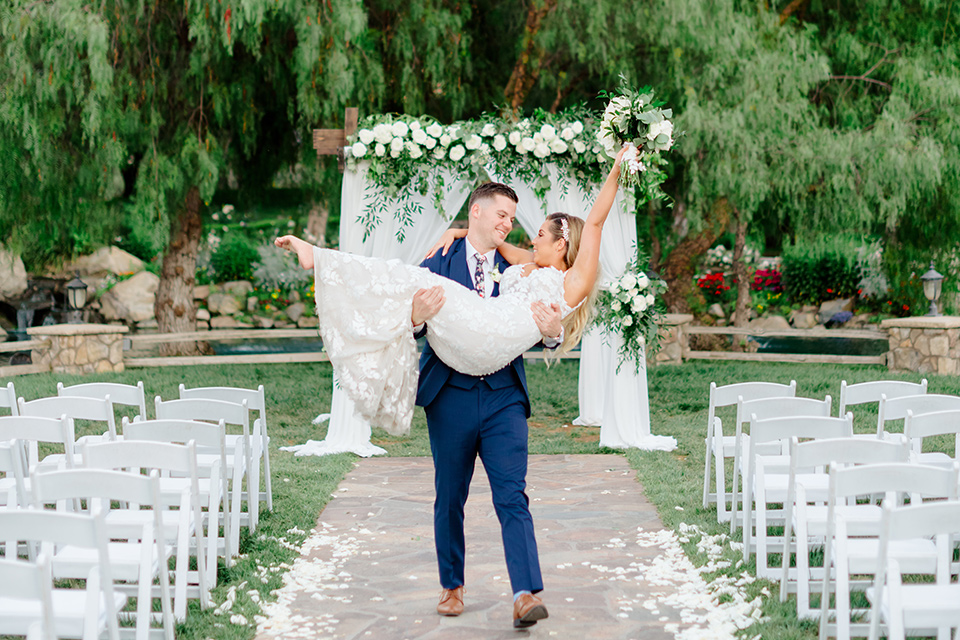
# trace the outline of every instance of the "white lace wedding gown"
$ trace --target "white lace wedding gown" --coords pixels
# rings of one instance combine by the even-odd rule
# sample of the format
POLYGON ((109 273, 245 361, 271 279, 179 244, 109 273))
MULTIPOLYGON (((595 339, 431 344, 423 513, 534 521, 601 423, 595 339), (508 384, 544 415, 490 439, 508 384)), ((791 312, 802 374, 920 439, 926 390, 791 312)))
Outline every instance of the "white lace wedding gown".
POLYGON ((572 310, 563 299, 564 273, 554 268, 539 268, 524 278, 521 265, 510 267, 502 274, 499 297, 485 299, 455 281, 401 261, 363 257, 315 247, 315 294, 320 333, 340 384, 363 418, 397 436, 409 432, 418 380, 417 351, 410 324, 413 295, 418 289, 442 285, 447 302, 427 324, 427 336, 438 357, 453 369, 469 375, 480 376, 498 371, 542 339, 529 307, 535 300, 559 304, 564 316, 572 310))

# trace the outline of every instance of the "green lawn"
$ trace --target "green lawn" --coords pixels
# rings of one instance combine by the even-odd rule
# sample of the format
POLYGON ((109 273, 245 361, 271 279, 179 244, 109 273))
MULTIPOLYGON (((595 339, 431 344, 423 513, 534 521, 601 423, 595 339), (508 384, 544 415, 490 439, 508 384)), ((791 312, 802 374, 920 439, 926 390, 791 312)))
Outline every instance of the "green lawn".
MULTIPOLYGON (((835 414, 841 379, 851 383, 882 379, 920 380, 922 375, 890 374, 882 367, 821 365, 693 362, 681 366, 651 368, 648 372, 652 429, 655 433, 675 436, 679 444, 674 453, 598 450, 599 429, 569 426, 577 415, 577 361, 566 361, 547 368, 541 363, 527 364, 528 380, 532 396, 530 447, 531 454, 599 453, 624 456, 637 471, 638 479, 668 527, 675 528, 682 522, 697 525, 709 533, 725 533, 729 527, 716 524, 714 510, 700 507, 709 382, 727 383, 756 380, 786 383, 796 378, 799 395, 820 398, 832 394, 835 414)), ((259 609, 246 592, 256 588, 264 598, 281 585, 280 572, 268 572, 267 583, 261 582, 262 568, 290 562, 295 555, 277 540, 299 543, 305 536, 287 532, 295 527, 309 532, 334 489, 356 459, 351 455, 297 458, 276 448, 324 437, 326 428, 310 424, 313 417, 330 409, 331 370, 328 364, 205 366, 133 370, 118 374, 79 377, 44 374, 14 379, 18 394, 29 400, 55 394, 57 380, 69 384, 99 380, 132 383, 143 379, 149 397, 175 398, 180 382, 189 387, 216 385, 251 387, 261 384, 266 386, 274 484, 274 512, 263 514, 257 538, 245 537, 241 543, 242 559, 231 569, 220 568, 220 583, 213 596, 219 604, 232 586, 237 592, 237 604, 230 613, 241 613, 251 621, 259 609)), ((796 620, 792 600, 783 606, 777 601, 775 585, 756 583, 756 592, 766 586, 775 594, 764 609, 771 622, 750 628, 749 637, 761 632, 764 638, 815 638, 815 625, 796 620)), ((239 639, 252 637, 255 627, 230 625, 229 618, 193 608, 177 636, 186 639, 239 639)), ((410 436, 399 439, 375 430, 372 442, 387 449, 391 456, 429 456, 429 446, 422 409, 417 411, 410 436)), ((929 393, 960 394, 960 378, 929 376, 929 393)), ((857 412, 855 430, 865 433, 875 429, 876 413, 857 412)), ((695 562, 706 560, 697 556, 693 541, 685 549, 695 562)), ((953 442, 946 439, 932 446, 952 452, 953 442)), ((78 436, 88 427, 79 425, 78 436)), ((725 426, 733 421, 724 416, 725 426)))

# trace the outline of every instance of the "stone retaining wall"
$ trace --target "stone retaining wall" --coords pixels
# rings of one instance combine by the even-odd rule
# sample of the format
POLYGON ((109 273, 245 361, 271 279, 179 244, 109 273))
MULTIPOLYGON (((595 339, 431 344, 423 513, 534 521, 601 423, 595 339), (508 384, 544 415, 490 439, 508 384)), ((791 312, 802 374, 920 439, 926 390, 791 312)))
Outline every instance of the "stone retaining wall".
POLYGON ((881 328, 887 330, 889 338, 888 366, 890 370, 953 375, 960 373, 960 317, 937 316, 939 317, 916 317, 884 320, 881 324, 881 328))
POLYGON ((49 346, 32 349, 32 364, 48 367, 50 371, 58 373, 120 372, 124 371, 123 352, 123 336, 129 329, 125 325, 64 324, 29 328, 26 332, 34 338, 47 341, 49 346))
POLYGON ((688 348, 688 342, 685 329, 693 320, 693 314, 665 314, 660 330, 661 348, 654 357, 648 358, 648 362, 655 365, 668 364, 682 364, 684 355, 688 348))

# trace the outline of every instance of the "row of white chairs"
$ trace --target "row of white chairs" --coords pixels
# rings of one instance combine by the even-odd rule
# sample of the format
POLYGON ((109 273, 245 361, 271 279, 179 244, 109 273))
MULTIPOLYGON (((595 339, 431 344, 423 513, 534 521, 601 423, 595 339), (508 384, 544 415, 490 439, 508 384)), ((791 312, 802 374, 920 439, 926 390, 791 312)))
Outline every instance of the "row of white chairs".
MULTIPOLYGON (((161 618, 165 635, 172 632, 171 619, 184 620, 187 598, 198 598, 204 607, 209 602, 209 590, 215 583, 218 556, 230 564, 239 546, 240 526, 256 529, 261 498, 272 509, 263 386, 255 390, 220 388, 180 389, 181 399, 164 402, 158 396, 154 402, 156 419, 147 421, 142 382, 136 386, 95 383, 70 387, 58 386, 58 397, 27 402, 16 397, 11 383, 1 391, 0 406, 9 406, 12 415, 0 419, 0 467, 7 477, 0 480, 0 518, 55 503, 58 509, 77 510, 81 505, 91 519, 95 510, 106 510, 109 538, 139 543, 141 564, 117 577, 117 548, 109 547, 105 562, 114 567, 113 578, 119 586, 136 585, 130 593, 138 597, 135 617, 137 638, 146 637, 150 619, 161 618), (157 472, 158 500, 136 499, 112 492, 103 469, 121 469, 139 474, 157 472), (118 502, 162 514, 150 531, 161 531, 147 543, 147 531, 114 508, 118 502), (75 439, 74 419, 103 422, 104 434, 75 439), (118 431, 113 404, 133 405, 138 411, 132 420, 125 416, 118 431), (168 597, 169 579, 156 572, 175 553, 172 594, 168 597), (59 444, 64 452, 39 459, 39 443, 59 444), (61 494, 54 497, 45 489, 59 474, 61 494), (262 459, 265 468, 266 492, 259 491, 259 467, 262 459), (161 599, 160 615, 152 615, 150 603, 155 596, 161 599), (238 425, 241 434, 227 434, 226 424, 238 425), (155 573, 144 579, 148 556, 155 573), (257 412, 252 431, 249 424, 249 410, 257 412), (195 558, 196 570, 189 570, 190 558, 195 558), (165 603, 172 595, 172 611, 165 603), (159 549, 148 555, 146 547, 159 549), (155 578, 161 585, 150 587, 155 578)), ((64 637, 95 637, 105 630, 112 637, 108 598, 127 598, 125 593, 109 597, 105 591, 95 598, 91 594, 104 587, 103 579, 87 580, 88 606, 82 634, 64 637)), ((40 552, 28 544, 25 548, 35 570, 51 577, 63 577, 63 543, 38 537, 40 552)), ((4 617, 5 594, 0 593, 0 633, 50 633, 64 623, 58 616, 51 627, 42 615, 4 617), (45 623, 23 629, 24 620, 45 623)), ((7 542, 6 557, 0 571, 28 571, 15 559, 25 546, 7 542)), ((51 597, 76 597, 56 594, 61 589, 53 589, 51 597)), ((98 554, 86 550, 87 561, 98 554)), ((113 486, 124 485, 113 478, 113 486)))

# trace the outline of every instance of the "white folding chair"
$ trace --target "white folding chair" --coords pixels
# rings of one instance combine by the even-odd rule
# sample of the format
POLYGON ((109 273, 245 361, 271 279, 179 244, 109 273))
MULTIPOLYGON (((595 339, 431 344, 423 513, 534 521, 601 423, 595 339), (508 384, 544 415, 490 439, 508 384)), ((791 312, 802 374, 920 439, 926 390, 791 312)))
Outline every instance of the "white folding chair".
POLYGON ((916 461, 922 464, 951 467, 955 461, 960 460, 960 410, 934 412, 915 415, 912 410, 908 410, 904 425, 904 434, 912 446, 916 461), (923 439, 943 435, 954 435, 954 452, 952 458, 948 453, 936 451, 923 452, 923 439))
MULTIPOLYGON (((841 466, 886 463, 907 463, 910 457, 910 450, 905 439, 901 438, 899 442, 875 439, 849 438, 814 440, 801 443, 797 438, 790 438, 790 467, 785 501, 784 546, 781 565, 780 588, 780 601, 785 602, 789 591, 795 588, 798 619, 816 618, 820 611, 811 609, 810 596, 813 584, 823 579, 823 568, 810 566, 811 542, 822 540, 826 533, 826 492, 819 486, 812 486, 805 482, 807 473, 822 473, 829 463, 841 466), (793 535, 796 530, 796 569, 791 573, 789 560, 793 551, 793 535)), ((879 508, 872 505, 858 505, 852 509, 844 505, 836 505, 836 511, 844 516, 853 534, 857 533, 855 526, 864 519, 875 526, 879 521, 879 508)))
MULTIPOLYGON (((748 562, 752 554, 755 537, 757 556, 756 569, 758 577, 773 579, 780 573, 768 565, 768 551, 774 541, 769 538, 767 527, 783 520, 783 513, 768 511, 767 503, 785 503, 788 488, 789 462, 786 455, 790 438, 811 439, 844 438, 852 437, 852 414, 842 418, 819 416, 796 416, 772 418, 761 420, 754 415, 750 422, 751 433, 746 443, 746 454, 744 464, 744 498, 742 508, 745 522, 743 532, 743 559, 748 562), (774 444, 777 449, 776 454, 766 456, 758 454, 765 444, 774 444), (756 515, 756 536, 753 532, 754 515, 756 515)), ((819 486, 824 493, 828 478, 822 474, 805 474, 804 479, 805 486, 819 486)), ((782 541, 776 541, 777 551, 782 550, 782 541)))
POLYGON ((714 382, 710 384, 707 431, 705 442, 705 458, 703 492, 703 507, 707 508, 711 502, 716 503, 718 521, 725 522, 731 517, 727 507, 728 496, 726 492, 725 469, 725 460, 734 458, 735 452, 735 435, 723 435, 722 420, 715 415, 718 408, 736 405, 739 399, 750 400, 778 397, 796 397, 796 380, 788 385, 764 382, 752 382, 738 383, 719 386, 714 382), (711 465, 714 464, 715 484, 715 491, 710 491, 711 465))
POLYGON ((73 419, 63 416, 52 418, 26 416, 0 416, 0 441, 21 440, 26 457, 22 470, 25 479, 40 464, 38 442, 62 446, 64 453, 46 456, 42 462, 46 466, 60 468, 71 468, 75 460, 74 449, 75 443, 73 419))
MULTIPOLYGON (((76 419, 101 423, 105 431, 99 434, 88 434, 77 439, 81 441, 117 440, 117 433, 115 415, 111 399, 108 395, 106 398, 73 397, 54 397, 42 398, 27 402, 21 397, 18 402, 21 416, 28 416, 50 418, 58 418, 65 414, 75 423, 76 419)), ((55 455, 46 457, 43 463, 48 464, 59 462, 60 458, 55 455)))
MULTIPOLYGON (((158 395, 155 399, 156 414, 157 420, 181 420, 217 422, 223 420, 227 427, 240 427, 241 434, 226 434, 227 451, 243 450, 242 456, 227 457, 229 466, 227 473, 235 480, 230 484, 231 513, 235 522, 246 523, 251 534, 256 530, 259 492, 251 487, 250 469, 252 468, 252 446, 249 419, 249 408, 245 401, 237 403, 201 398, 182 399, 162 401, 158 395), (240 511, 243 500, 247 502, 248 511, 245 515, 240 511), (247 492, 243 491, 243 480, 247 481, 247 492)), ((235 552, 239 547, 239 534, 240 526, 231 527, 231 537, 230 546, 235 552)), ((253 426, 259 438, 259 420, 253 426)))
POLYGON ((908 411, 912 411, 916 417, 922 414, 946 411, 960 410, 960 396, 936 394, 925 394, 893 398, 881 397, 878 413, 877 437, 886 438, 892 433, 887 430, 888 423, 897 421, 905 420, 908 411))
MULTIPOLYGON (((108 540, 103 512, 96 508, 93 514, 75 514, 25 509, 0 512, 0 537, 9 553, 2 561, 5 567, 18 562, 31 562, 19 560, 9 550, 18 548, 19 542, 38 543, 42 546, 37 562, 43 561, 43 571, 49 575, 50 568, 46 562, 56 546, 70 545, 88 550, 93 565, 85 576, 85 589, 53 589, 51 598, 54 634, 59 638, 81 638, 85 640, 98 640, 104 632, 112 640, 119 640, 118 612, 126 605, 127 597, 114 589, 113 575, 107 549, 108 540)), ((9 593, 10 588, 18 585, 0 581, 4 594, 0 599, 0 634, 24 635, 43 620, 42 604, 9 593)))
POLYGON ((269 511, 273 511, 272 494, 272 485, 269 448, 269 437, 267 429, 266 404, 264 386, 260 384, 256 390, 236 387, 202 387, 187 389, 184 384, 179 384, 180 399, 204 398, 241 404, 246 401, 249 410, 256 412, 260 423, 259 438, 257 438, 255 421, 252 437, 253 452, 251 456, 253 463, 251 470, 253 486, 259 487, 260 460, 262 457, 264 468, 265 491, 260 493, 259 499, 265 501, 269 511))
MULTIPOLYGON (((849 507, 857 507, 857 497, 886 494, 885 500, 899 505, 908 494, 912 505, 920 504, 926 498, 957 500, 960 466, 946 469, 912 463, 906 464, 887 463, 856 466, 842 469, 831 464, 827 509, 827 531, 824 548, 824 570, 827 577, 832 571, 836 578, 822 580, 820 627, 820 640, 833 636, 841 640, 848 640, 853 633, 862 638, 868 634, 867 625, 853 623, 852 616, 865 614, 865 610, 851 608, 850 594, 852 589, 865 589, 870 582, 852 579, 856 575, 876 575, 879 567, 879 526, 868 531, 869 521, 859 519, 855 530, 848 522, 849 515, 839 514, 837 507, 844 502, 849 507), (835 591, 835 622, 831 624, 830 607, 831 588, 835 591)), ((937 554, 933 541, 922 539, 895 542, 888 547, 888 557, 895 558, 908 573, 931 573, 936 570, 937 554)))
MULTIPOLYGON (((55 631, 53 593, 53 583, 48 557, 42 553, 35 563, 25 562, 4 558, 0 560, 0 633, 15 635, 26 635, 27 640, 58 640, 55 631)), ((82 618, 85 611, 82 607, 85 603, 81 601, 71 617, 82 618)), ((60 601, 60 613, 66 613, 64 603, 60 601)))
MULTIPOLYGON (((744 449, 749 437, 744 432, 744 425, 748 423, 754 415, 759 420, 781 417, 806 416, 821 417, 830 417, 832 401, 829 395, 822 401, 808 398, 780 397, 738 401, 737 407, 734 456, 731 513, 731 535, 736 532, 736 528, 743 525, 742 516, 738 518, 738 502, 740 498, 740 477, 744 470, 742 460, 744 449)), ((777 447, 767 446, 757 450, 758 454, 778 451, 777 447)))
POLYGON ((895 507, 890 504, 884 504, 879 546, 879 566, 872 589, 868 589, 867 596, 871 603, 869 640, 878 640, 881 621, 886 627, 889 640, 903 640, 908 629, 911 635, 934 635, 943 640, 950 640, 950 630, 960 628, 960 584, 953 583, 950 568, 955 540, 960 539, 960 502, 944 502, 913 506, 895 507), (898 542, 935 537, 937 548, 935 583, 904 583, 900 562, 894 558, 884 561, 890 554, 890 548, 898 542))
POLYGON ((64 386, 61 382, 57 383, 58 397, 82 397, 100 399, 109 399, 115 407, 119 405, 136 408, 137 414, 132 421, 147 420, 146 401, 143 382, 139 380, 136 385, 130 385, 119 383, 98 382, 64 386))
MULTIPOLYGON (((160 621, 165 640, 174 640, 174 624, 171 607, 168 562, 174 551, 165 541, 158 473, 154 470, 149 477, 120 472, 94 469, 74 469, 33 474, 32 481, 33 507, 40 510, 53 503, 59 511, 70 511, 74 502, 85 501, 88 509, 100 508, 108 513, 105 524, 108 537, 107 552, 114 579, 121 582, 114 588, 137 598, 135 636, 137 640, 149 640, 154 597, 160 600, 160 621), (111 522, 109 514, 124 512, 135 515, 133 522, 127 520, 121 525, 111 522), (153 579, 158 578, 159 588, 153 589, 153 579), (120 503, 120 507, 111 507, 111 502, 120 503), (145 514, 140 508, 145 506, 150 508, 145 514)), ((51 559, 53 575, 58 578, 83 578, 97 563, 86 548, 68 543, 58 547, 51 559)), ((131 619, 125 612, 120 612, 121 619, 131 619)))
MULTIPOLYGON (((174 506, 176 510, 164 509, 160 515, 164 539, 174 545, 176 557, 174 577, 174 615, 179 621, 186 617, 187 599, 199 599, 202 609, 209 603, 209 583, 215 584, 217 560, 216 553, 220 489, 219 462, 212 467, 212 477, 200 479, 195 443, 178 444, 141 440, 130 437, 121 441, 81 445, 81 455, 85 468, 114 470, 136 475, 145 471, 158 472, 160 499, 164 507, 174 506), (197 571, 189 571, 189 555, 196 556, 197 571), (201 507, 213 504, 213 509, 205 519, 201 507)), ((143 517, 125 510, 108 514, 108 525, 121 527, 138 526, 143 517)))
POLYGON ((0 407, 9 408, 12 416, 19 416, 19 411, 17 398, 13 382, 8 382, 5 387, 0 387, 0 407))
POLYGON ((883 395, 890 399, 906 396, 927 394, 928 381, 924 378, 920 383, 890 380, 873 381, 854 384, 848 384, 845 379, 841 381, 839 401, 839 415, 845 415, 849 407, 867 404, 879 403, 883 395))

